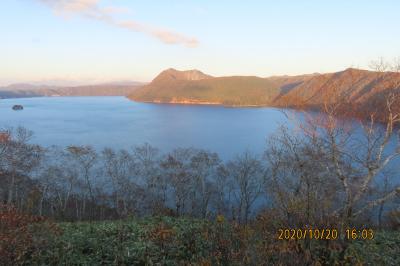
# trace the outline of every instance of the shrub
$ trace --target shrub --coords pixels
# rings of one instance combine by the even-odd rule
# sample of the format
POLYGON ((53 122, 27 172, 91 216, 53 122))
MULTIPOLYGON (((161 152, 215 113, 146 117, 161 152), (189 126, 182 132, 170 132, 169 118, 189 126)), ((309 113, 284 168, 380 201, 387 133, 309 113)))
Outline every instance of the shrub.
POLYGON ((25 214, 18 212, 13 206, 1 204, 0 207, 0 265, 15 265, 24 264, 25 261, 30 260, 39 255, 46 245, 51 235, 60 233, 60 232, 56 225, 47 221, 42 217, 25 214))

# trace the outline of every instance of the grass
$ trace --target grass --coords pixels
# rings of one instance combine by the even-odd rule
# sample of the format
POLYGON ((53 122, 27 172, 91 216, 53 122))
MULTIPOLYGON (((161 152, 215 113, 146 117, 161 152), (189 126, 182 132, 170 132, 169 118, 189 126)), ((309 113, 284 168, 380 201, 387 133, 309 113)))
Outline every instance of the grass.
POLYGON ((25 258, 21 264, 32 265, 264 265, 276 264, 287 265, 306 261, 312 265, 334 264, 339 265, 400 265, 400 231, 384 231, 378 232, 373 240, 366 241, 360 240, 351 242, 345 252, 332 242, 314 241, 312 250, 304 250, 304 242, 277 241, 270 230, 256 224, 249 226, 244 226, 228 223, 220 219, 214 222, 188 218, 154 217, 150 218, 98 222, 62 223, 57 224, 62 234, 48 236, 45 245, 41 237, 41 245, 35 245, 39 249, 25 258))

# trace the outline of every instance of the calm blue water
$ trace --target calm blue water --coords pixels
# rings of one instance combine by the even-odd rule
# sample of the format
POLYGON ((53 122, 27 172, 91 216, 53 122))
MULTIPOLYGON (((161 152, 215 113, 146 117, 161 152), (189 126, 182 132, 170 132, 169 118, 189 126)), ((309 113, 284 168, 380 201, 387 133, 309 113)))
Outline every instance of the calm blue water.
POLYGON ((122 97, 55 97, 51 98, 32 98, 0 100, 0 128, 23 126, 35 132, 32 142, 46 146, 55 145, 92 145, 99 149, 106 147, 121 148, 127 148, 147 142, 165 152, 178 147, 195 147, 217 152, 224 159, 229 159, 247 149, 257 153, 262 153, 265 147, 267 137, 274 133, 280 124, 286 121, 285 117, 278 109, 270 108, 227 108, 219 106, 177 105, 137 103, 122 97), (25 107, 23 111, 14 111, 10 108, 15 104, 21 104, 25 107))

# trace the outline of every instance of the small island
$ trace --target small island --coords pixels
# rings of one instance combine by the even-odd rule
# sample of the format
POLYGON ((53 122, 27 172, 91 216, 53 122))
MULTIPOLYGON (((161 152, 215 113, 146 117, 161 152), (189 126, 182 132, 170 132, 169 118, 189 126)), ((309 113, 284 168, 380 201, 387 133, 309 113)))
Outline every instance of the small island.
POLYGON ((16 111, 23 110, 23 106, 21 105, 15 105, 11 108, 16 111))

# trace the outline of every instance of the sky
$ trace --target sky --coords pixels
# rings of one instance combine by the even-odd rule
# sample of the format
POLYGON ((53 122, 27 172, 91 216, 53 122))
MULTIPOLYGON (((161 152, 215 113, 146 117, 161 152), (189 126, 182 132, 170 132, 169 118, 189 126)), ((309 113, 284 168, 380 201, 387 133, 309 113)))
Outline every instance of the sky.
POLYGON ((114 81, 151 81, 160 71, 172 67, 180 70, 197 69, 215 76, 244 75, 254 75, 263 77, 275 75, 292 75, 318 72, 322 73, 339 71, 349 67, 367 68, 370 61, 382 57, 389 60, 400 56, 400 1, 396 0, 340 0, 332 1, 310 0, 248 0, 206 0, 200 1, 180 0, 0 0, 0 85, 24 82, 94 83, 114 81))

